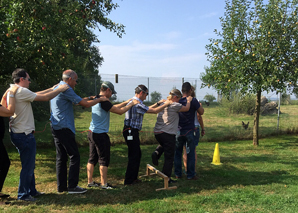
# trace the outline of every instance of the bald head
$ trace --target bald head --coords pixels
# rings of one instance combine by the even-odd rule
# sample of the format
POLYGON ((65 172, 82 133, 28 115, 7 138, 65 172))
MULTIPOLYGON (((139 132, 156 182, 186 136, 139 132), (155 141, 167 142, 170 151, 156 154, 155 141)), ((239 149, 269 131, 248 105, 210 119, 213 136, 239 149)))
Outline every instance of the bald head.
POLYGON ((74 79, 77 75, 75 71, 69 69, 69 70, 64 71, 62 76, 62 80, 65 81, 69 79, 70 78, 74 79))
POLYGON ((62 77, 63 81, 67 83, 70 87, 74 89, 74 88, 77 83, 78 76, 77 75, 75 71, 71 70, 66 70, 65 72, 64 70, 62 77))

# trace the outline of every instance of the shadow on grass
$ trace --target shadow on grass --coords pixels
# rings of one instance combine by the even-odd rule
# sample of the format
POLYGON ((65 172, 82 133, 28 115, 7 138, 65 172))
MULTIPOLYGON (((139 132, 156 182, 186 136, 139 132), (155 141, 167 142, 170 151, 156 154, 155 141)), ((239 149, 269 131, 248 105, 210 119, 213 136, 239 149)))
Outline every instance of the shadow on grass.
MULTIPOLYGON (((104 207, 107 205, 115 205, 122 204, 126 205, 142 201, 168 198, 182 195, 199 194, 203 191, 224 190, 234 186, 269 185, 277 183, 286 183, 296 179, 296 176, 291 174, 287 169, 276 169, 276 165, 280 163, 287 164, 290 158, 284 159, 273 154, 264 154, 260 151, 259 155, 248 155, 243 156, 231 147, 225 147, 227 150, 231 148, 232 151, 220 159, 224 164, 220 166, 215 166, 211 165, 212 157, 206 154, 201 154, 198 156, 201 162, 197 169, 199 172, 199 180, 194 181, 187 180, 185 176, 175 184, 178 188, 173 190, 155 191, 159 188, 163 188, 163 179, 157 176, 147 177, 142 177, 143 182, 137 185, 127 186, 122 185, 127 163, 127 147, 122 145, 118 145, 112 148, 111 163, 111 167, 109 168, 108 179, 113 180, 112 184, 116 183, 116 189, 110 190, 103 190, 99 188, 88 189, 87 194, 76 195, 49 193, 39 198, 35 205, 50 206, 54 209, 61 209, 71 206, 77 206, 82 210, 82 205, 104 207), (249 167, 245 164, 259 165, 258 169, 253 168, 254 166, 249 167), (273 164, 274 166, 267 166, 261 163, 273 164)), ((52 173, 55 171, 55 153, 46 149, 42 149, 38 152, 43 157, 37 161, 38 167, 49 167, 52 173)), ((141 146, 143 155, 139 174, 144 176, 147 163, 151 164, 151 154, 156 146, 141 146)), ((264 144, 263 150, 270 149, 274 151, 275 147, 280 147, 286 149, 297 145, 298 138, 293 137, 289 137, 286 142, 272 145, 264 144)), ((80 147, 81 159, 81 167, 84 168, 88 159, 88 147, 80 147)), ((86 170, 81 171, 79 184, 86 184, 86 170)), ((43 179, 43 187, 47 187, 48 182, 53 182, 53 177, 43 179)), ((23 202, 12 202, 12 205, 30 205, 23 202)), ((162 170, 163 158, 161 158, 157 169, 162 170)), ((252 148, 242 148, 241 152, 246 152, 253 149, 252 148)), ((297 162, 293 164, 297 167, 297 162)))

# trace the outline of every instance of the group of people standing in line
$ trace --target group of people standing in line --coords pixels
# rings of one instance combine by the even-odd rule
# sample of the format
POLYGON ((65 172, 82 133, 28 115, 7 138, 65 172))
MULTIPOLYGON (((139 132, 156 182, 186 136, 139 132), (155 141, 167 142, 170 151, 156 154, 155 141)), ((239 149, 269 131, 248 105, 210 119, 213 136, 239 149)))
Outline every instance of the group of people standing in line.
POLYGON ((202 106, 194 96, 194 90, 187 81, 182 86, 182 93, 177 89, 173 89, 166 100, 162 100, 148 107, 143 102, 149 93, 147 87, 139 84, 135 89, 135 97, 114 106, 108 99, 116 92, 112 83, 108 81, 102 83, 99 95, 82 98, 75 93, 74 89, 78 79, 77 73, 72 70, 64 71, 60 83, 48 89, 34 93, 29 90, 30 77, 26 70, 19 68, 12 73, 13 83, 2 97, 0 108, 0 152, 1 159, 0 174, 0 198, 9 197, 1 192, 10 165, 10 161, 2 141, 4 133, 4 126, 2 117, 10 117, 10 140, 19 152, 22 166, 20 177, 18 193, 18 200, 35 201, 37 196, 45 194, 36 190, 34 171, 35 167, 36 143, 34 136, 35 127, 31 101, 50 101, 51 111, 50 117, 52 134, 54 139, 56 150, 56 163, 57 189, 58 193, 65 192, 72 194, 86 193, 87 189, 79 187, 80 155, 75 139, 75 132, 73 104, 85 107, 92 107, 92 119, 89 129, 88 136, 90 152, 87 167, 88 187, 100 187, 105 190, 115 188, 107 180, 107 173, 110 162, 110 139, 108 135, 110 119, 110 112, 121 115, 125 113, 123 136, 128 147, 128 162, 125 176, 124 185, 130 185, 142 182, 138 178, 141 156, 139 132, 142 128, 143 117, 145 113, 157 113, 157 120, 154 130, 155 137, 160 144, 152 154, 153 165, 158 165, 158 160, 163 153, 165 159, 162 172, 169 177, 169 183, 176 182, 171 179, 172 168, 175 163, 175 178, 182 178, 182 159, 183 147, 185 147, 185 154, 184 159, 187 177, 190 181, 197 179, 195 170, 196 154, 195 149, 200 133, 195 125, 195 119, 199 122, 202 128, 202 136, 205 132, 201 115, 205 112, 202 106), (93 178, 93 172, 98 161, 101 178, 101 183, 95 182, 93 178), (67 172, 67 162, 69 158, 68 175, 67 172), (180 134, 177 135, 178 125, 180 134))

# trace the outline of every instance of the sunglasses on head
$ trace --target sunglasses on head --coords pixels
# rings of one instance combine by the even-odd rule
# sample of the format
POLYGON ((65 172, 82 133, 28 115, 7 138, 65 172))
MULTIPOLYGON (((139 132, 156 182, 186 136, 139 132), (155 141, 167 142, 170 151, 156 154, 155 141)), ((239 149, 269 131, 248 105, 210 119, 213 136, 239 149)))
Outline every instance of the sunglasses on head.
POLYGON ((140 87, 138 87, 141 91, 147 95, 149 95, 149 93, 145 91, 140 87))
POLYGON ((181 98, 181 96, 174 93, 170 93, 172 96, 176 96, 177 98, 181 98))
POLYGON ((27 81, 31 82, 31 79, 29 78, 25 78, 23 77, 24 80, 29 80, 27 81))

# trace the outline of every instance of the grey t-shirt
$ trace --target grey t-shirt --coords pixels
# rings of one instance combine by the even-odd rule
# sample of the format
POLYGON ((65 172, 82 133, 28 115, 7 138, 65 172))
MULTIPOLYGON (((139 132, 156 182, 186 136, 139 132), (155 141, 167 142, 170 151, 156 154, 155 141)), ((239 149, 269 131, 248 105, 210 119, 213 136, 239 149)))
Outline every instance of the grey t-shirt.
POLYGON ((174 135, 176 135, 178 128, 179 119, 179 115, 178 113, 181 108, 182 108, 182 104, 175 102, 172 103, 172 104, 167 107, 157 115, 157 120, 155 125, 154 132, 155 134, 159 134, 163 132, 174 135))

